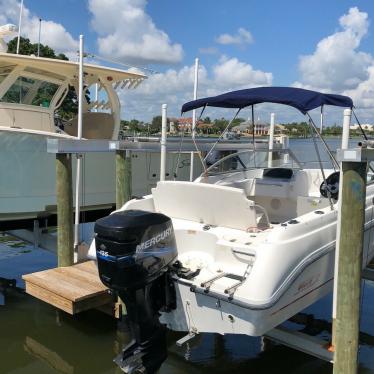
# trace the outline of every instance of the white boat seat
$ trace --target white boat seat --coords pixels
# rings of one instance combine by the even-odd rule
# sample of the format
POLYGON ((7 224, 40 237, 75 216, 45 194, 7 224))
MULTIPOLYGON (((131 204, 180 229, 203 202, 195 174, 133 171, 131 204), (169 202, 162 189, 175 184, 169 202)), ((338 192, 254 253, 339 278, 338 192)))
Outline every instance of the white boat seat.
POLYGON ((178 218, 213 225, 221 226, 234 229, 245 230, 257 227, 255 203, 247 198, 245 193, 242 189, 203 183, 183 182, 175 181, 176 182, 167 181, 158 183, 156 188, 152 189, 152 193, 154 201, 155 210, 173 218, 178 218))

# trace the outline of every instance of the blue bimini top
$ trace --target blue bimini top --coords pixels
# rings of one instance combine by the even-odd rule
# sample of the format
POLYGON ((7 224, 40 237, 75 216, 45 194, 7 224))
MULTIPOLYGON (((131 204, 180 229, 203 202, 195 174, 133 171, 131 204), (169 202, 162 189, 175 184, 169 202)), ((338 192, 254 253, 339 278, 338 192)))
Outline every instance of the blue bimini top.
POLYGON ((353 108, 353 104, 352 99, 346 96, 333 94, 327 94, 299 88, 285 87, 260 87, 233 91, 216 96, 199 99, 185 103, 182 107, 182 114, 191 110, 206 106, 228 108, 235 108, 239 109, 256 104, 263 103, 276 103, 288 105, 294 107, 304 114, 311 110, 324 105, 331 105, 335 106, 353 108))

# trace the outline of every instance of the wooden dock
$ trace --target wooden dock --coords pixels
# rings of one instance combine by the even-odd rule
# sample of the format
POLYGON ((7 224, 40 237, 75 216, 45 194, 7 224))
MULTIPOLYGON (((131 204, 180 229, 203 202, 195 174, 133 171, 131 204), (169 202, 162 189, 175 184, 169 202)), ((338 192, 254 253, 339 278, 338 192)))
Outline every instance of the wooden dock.
POLYGON ((60 267, 30 274, 24 275, 23 278, 25 282, 27 293, 68 313, 73 315, 80 312, 94 308, 104 309, 109 312, 114 316, 118 315, 112 296, 108 292, 107 287, 103 285, 99 278, 98 271, 94 261, 87 261, 87 262, 65 267, 60 267))

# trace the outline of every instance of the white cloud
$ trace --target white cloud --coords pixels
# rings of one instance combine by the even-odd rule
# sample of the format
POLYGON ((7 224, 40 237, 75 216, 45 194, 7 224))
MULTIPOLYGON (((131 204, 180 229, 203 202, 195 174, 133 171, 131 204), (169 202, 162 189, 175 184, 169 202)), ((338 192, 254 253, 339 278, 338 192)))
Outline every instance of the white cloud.
MULTIPOLYGON (((69 52, 76 51, 78 47, 78 43, 66 29, 59 23, 48 20, 42 20, 41 39, 41 43, 49 46, 59 52, 69 52)), ((22 28, 21 32, 22 36, 29 38, 32 43, 38 42, 39 25, 39 17, 33 13, 24 5, 22 19, 22 28)), ((20 2, 16 0, 0 0, 0 24, 11 23, 18 25, 19 20, 20 2)))
POLYGON ((364 107, 365 108, 374 107, 374 64, 368 68, 368 78, 360 83, 353 89, 346 90, 342 93, 351 97, 356 106, 364 107))
POLYGON ((99 53, 134 64, 161 63, 177 63, 181 61, 183 56, 183 50, 181 45, 176 43, 172 43, 167 33, 157 28, 152 19, 146 12, 145 8, 147 4, 147 0, 89 0, 89 9, 93 15, 92 24, 93 28, 99 35, 98 41, 99 53))
POLYGON ((212 55, 217 54, 219 52, 217 48, 213 47, 202 47, 198 49, 201 54, 212 55))
POLYGON ((226 34, 228 33, 222 34, 216 38, 216 42, 220 44, 227 45, 233 44, 236 45, 240 45, 249 44, 253 43, 253 37, 251 33, 247 30, 243 28, 239 28, 237 32, 238 33, 234 35, 226 34))
MULTIPOLYGON (((120 94, 123 111, 123 117, 127 119, 135 118, 143 120, 149 120, 154 116, 160 113, 161 104, 166 103, 170 106, 168 112, 170 116, 179 116, 181 107, 183 103, 192 100, 193 95, 194 73, 194 65, 191 66, 185 66, 178 70, 174 69, 170 69, 165 72, 152 75, 134 91, 124 91, 120 94)), ((254 70, 252 66, 235 58, 222 57, 217 65, 212 68, 212 71, 208 71, 206 67, 201 64, 199 68, 199 78, 198 97, 204 97, 219 94, 231 90, 264 85, 271 85, 272 81, 272 74, 258 70, 254 70)), ((223 115, 222 109, 218 114, 223 115)))
POLYGON ((370 54, 357 50, 363 38, 368 32, 369 21, 367 13, 359 11, 358 7, 354 7, 349 9, 348 13, 342 16, 339 20, 342 30, 335 33, 323 39, 318 43, 315 51, 312 55, 301 56, 299 64, 299 68, 301 75, 300 81, 295 83, 296 86, 303 87, 325 91, 341 92, 345 90, 353 89, 369 77, 368 67, 373 64, 374 60, 370 54))
POLYGON ((215 65, 213 69, 215 82, 219 86, 230 88, 236 87, 237 88, 247 88, 255 86, 268 86, 272 84, 272 80, 273 78, 272 73, 264 72, 260 70, 254 70, 250 64, 240 61, 236 58, 232 58, 222 57, 219 64, 215 65))

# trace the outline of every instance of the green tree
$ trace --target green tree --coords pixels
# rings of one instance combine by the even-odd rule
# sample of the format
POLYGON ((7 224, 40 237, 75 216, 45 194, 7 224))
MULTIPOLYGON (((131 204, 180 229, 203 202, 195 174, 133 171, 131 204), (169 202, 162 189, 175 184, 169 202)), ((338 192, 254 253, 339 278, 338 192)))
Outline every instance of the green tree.
POLYGON ((225 129, 229 122, 228 120, 222 117, 221 119, 215 119, 213 123, 214 127, 213 128, 215 132, 220 133, 225 129))
POLYGON ((235 118, 232 122, 231 127, 237 126, 238 125, 242 123, 243 122, 245 122, 245 119, 238 117, 240 118, 235 118))
MULTIPOLYGON (((20 40, 20 46, 19 53, 23 55, 33 55, 31 54, 37 55, 38 47, 38 43, 31 43, 29 39, 21 37, 20 40)), ((53 49, 46 45, 40 44, 40 57, 64 60, 68 60, 67 56, 61 53, 56 55, 53 49)), ((17 47, 17 36, 8 42, 8 48, 7 53, 16 53, 17 47)))
POLYGON ((150 127, 150 133, 153 134, 160 132, 161 132, 162 121, 162 117, 159 115, 154 117, 153 118, 150 127))

